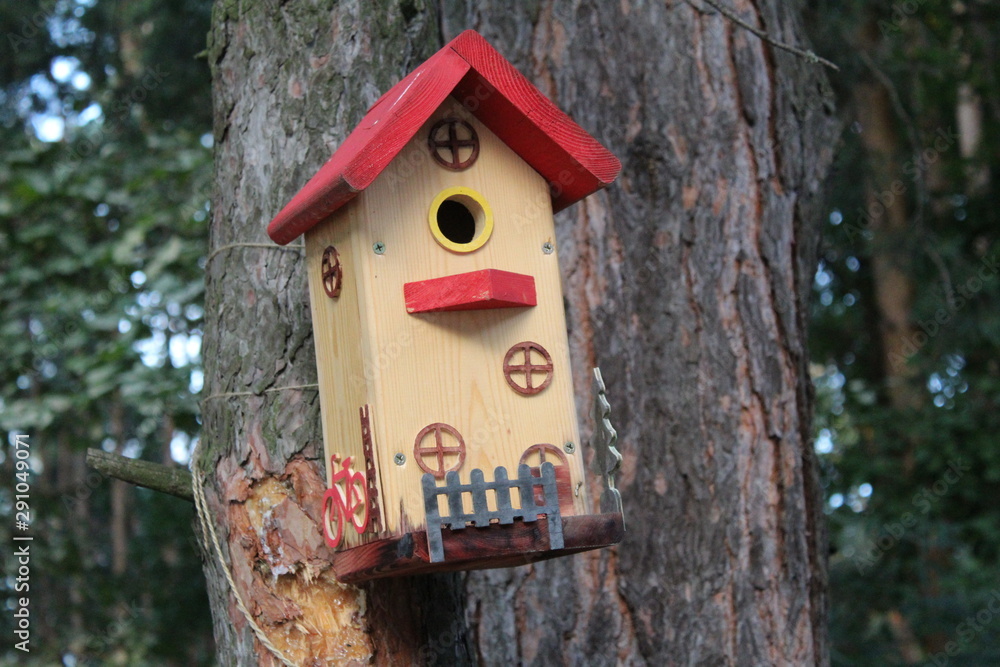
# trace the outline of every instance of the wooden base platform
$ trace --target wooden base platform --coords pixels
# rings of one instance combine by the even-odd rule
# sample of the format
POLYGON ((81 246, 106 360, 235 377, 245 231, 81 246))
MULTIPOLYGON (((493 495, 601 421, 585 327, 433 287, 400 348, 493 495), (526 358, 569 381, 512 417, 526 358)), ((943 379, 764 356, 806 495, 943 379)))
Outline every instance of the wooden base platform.
POLYGON ((460 530, 442 530, 445 561, 431 563, 425 530, 373 542, 338 553, 335 558, 334 569, 340 581, 354 584, 377 578, 450 571, 510 567, 619 544, 625 534, 622 514, 603 514, 563 517, 564 549, 549 550, 548 523, 544 516, 531 523, 517 521, 509 525, 493 525, 483 528, 470 527, 460 530))

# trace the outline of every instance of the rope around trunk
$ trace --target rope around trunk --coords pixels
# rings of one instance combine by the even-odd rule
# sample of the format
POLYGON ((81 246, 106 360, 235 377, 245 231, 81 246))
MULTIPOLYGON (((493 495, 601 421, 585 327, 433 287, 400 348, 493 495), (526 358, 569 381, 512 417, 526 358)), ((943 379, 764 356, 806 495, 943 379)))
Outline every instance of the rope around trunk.
MULTIPOLYGON (((196 511, 203 533, 210 537, 218 560, 240 611, 242 612, 257 638, 272 654, 288 667, 299 667, 271 642, 261 627, 257 624, 248 610, 236 585, 222 551, 221 546, 210 515, 202 484, 202 479, 195 465, 192 465, 193 488, 196 511)), ((192 456, 192 462, 197 461, 197 455, 200 449, 200 444, 192 456)))

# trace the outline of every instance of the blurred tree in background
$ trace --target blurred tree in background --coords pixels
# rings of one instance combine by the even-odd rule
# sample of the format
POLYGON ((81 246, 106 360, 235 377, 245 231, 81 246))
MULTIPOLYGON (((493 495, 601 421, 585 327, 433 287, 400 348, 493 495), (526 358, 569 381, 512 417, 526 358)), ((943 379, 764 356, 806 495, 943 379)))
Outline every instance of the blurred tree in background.
POLYGON ((829 219, 816 284, 811 337, 818 395, 817 448, 825 461, 832 548, 830 576, 834 665, 937 664, 1000 665, 1000 503, 1000 356, 1000 237, 995 177, 1000 161, 1000 5, 982 0, 901 0, 893 3, 812 1, 814 35, 820 51, 836 60, 844 70, 831 78, 838 87, 845 128, 831 191, 829 219))
MULTIPOLYGON (((207 65, 194 56, 204 48, 211 3, 199 0, 181 2, 62 0, 40 3, 5 2, 0 7, 0 137, 0 218, 0 349, 0 427, 8 444, 14 433, 29 433, 32 456, 32 654, 26 657, 34 664, 205 665, 212 657, 211 625, 192 525, 193 507, 184 501, 107 479, 84 466, 87 446, 159 462, 186 462, 197 428, 205 230, 211 167, 210 95, 207 65)), ((4 447, 0 539, 11 545, 13 457, 4 447)), ((5 609, 13 609, 13 578, 4 580, 5 609)), ((3 636, 12 637, 10 611, 0 621, 3 636)), ((2 655, 9 661, 18 655, 7 640, 2 655)), ((4 573, 9 577, 17 564, 7 562, 4 573)))
MULTIPOLYGON (((203 277, 211 163, 209 76, 201 52, 209 25, 210 1, 59 0, 0 4, 0 304, 0 429, 7 444, 15 433, 30 433, 33 458, 32 660, 40 664, 210 664, 211 627, 188 503, 103 478, 84 466, 88 445, 158 462, 185 463, 197 432, 203 277)), ((834 665, 1000 664, 1000 593, 1000 452, 996 435, 1000 430, 1000 225, 994 177, 1000 165, 1000 6, 985 0, 899 0, 895 2, 812 0, 808 3, 817 51, 842 65, 832 76, 845 122, 816 287, 811 334, 818 404, 816 446, 823 459, 831 529, 831 592, 834 665)), ((0 487, 0 539, 10 545, 12 490, 0 487)), ((5 562, 4 603, 12 608, 13 563, 5 562)), ((10 446, 0 451, 4 480, 14 479, 10 446)), ((0 615, 0 632, 11 638, 10 613, 0 615)), ((7 642, 0 661, 17 659, 7 642)))

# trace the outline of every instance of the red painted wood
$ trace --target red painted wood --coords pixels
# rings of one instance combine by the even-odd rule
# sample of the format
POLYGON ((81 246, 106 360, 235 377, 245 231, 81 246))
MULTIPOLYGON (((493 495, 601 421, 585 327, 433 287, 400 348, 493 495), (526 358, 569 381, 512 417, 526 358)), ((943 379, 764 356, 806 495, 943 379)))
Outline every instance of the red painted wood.
POLYGON ((407 312, 414 313, 473 310, 533 306, 537 304, 534 280, 532 276, 492 269, 487 269, 403 284, 407 312))
MULTIPOLYGON (((573 499, 571 476, 569 468, 564 461, 563 465, 555 465, 554 467, 560 514, 564 519, 575 514, 573 499)), ((545 502, 544 486, 534 486, 534 498, 536 505, 543 506, 545 502)), ((540 468, 532 467, 532 475, 536 477, 541 477, 540 468)))
POLYGON ((387 92, 372 108, 326 164, 269 224, 268 233, 276 243, 286 244, 317 224, 371 184, 447 97, 452 93, 477 117, 551 184, 554 210, 560 210, 612 182, 622 168, 618 160, 596 140, 564 114, 476 32, 468 29, 387 92))
POLYGON ((620 171, 621 165, 617 158, 560 110, 475 31, 467 29, 449 45, 470 64, 471 69, 459 84, 456 94, 465 106, 548 181, 552 190, 554 211, 558 211, 611 183, 620 171))
POLYGON ((413 136, 430 115, 440 106, 469 67, 467 62, 447 47, 438 52, 387 92, 370 108, 366 115, 330 159, 268 225, 268 234, 275 242, 285 245, 310 229, 370 185, 413 136))
POLYGON ((619 513, 563 517, 564 550, 548 550, 548 524, 544 517, 528 524, 518 520, 509 525, 493 525, 488 528, 468 528, 456 531, 445 529, 442 534, 446 562, 430 563, 425 531, 414 531, 401 536, 376 541, 337 553, 334 560, 334 570, 339 581, 353 584, 384 577, 463 570, 511 567, 614 545, 624 538, 623 518, 619 513))

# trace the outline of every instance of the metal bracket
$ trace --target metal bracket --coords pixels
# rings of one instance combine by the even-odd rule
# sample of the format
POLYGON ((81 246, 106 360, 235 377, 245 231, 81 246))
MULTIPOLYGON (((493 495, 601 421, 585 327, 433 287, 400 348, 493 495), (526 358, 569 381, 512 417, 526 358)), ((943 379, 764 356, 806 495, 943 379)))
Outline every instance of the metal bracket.
POLYGON ((624 526, 623 506, 619 491, 615 487, 614 474, 621 468, 622 456, 616 447, 617 433, 610 421, 610 405, 606 396, 606 389, 600 369, 595 367, 593 371, 594 406, 593 411, 595 429, 591 441, 591 446, 595 452, 593 470, 604 479, 604 490, 601 497, 600 508, 602 513, 622 513, 624 526))

